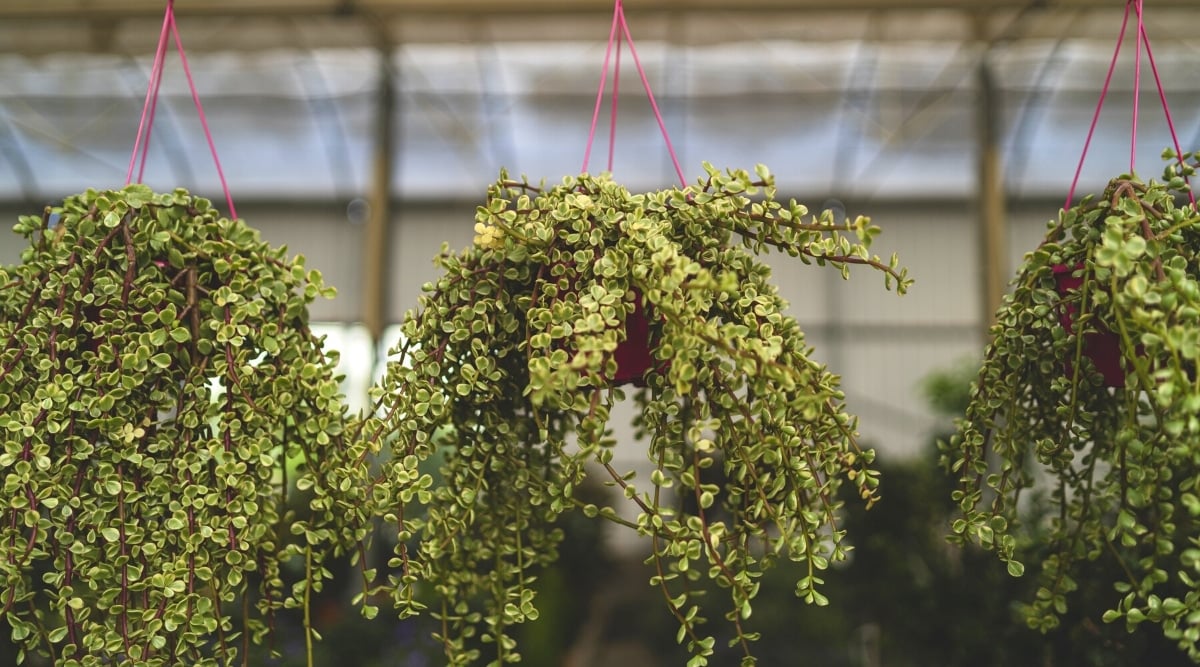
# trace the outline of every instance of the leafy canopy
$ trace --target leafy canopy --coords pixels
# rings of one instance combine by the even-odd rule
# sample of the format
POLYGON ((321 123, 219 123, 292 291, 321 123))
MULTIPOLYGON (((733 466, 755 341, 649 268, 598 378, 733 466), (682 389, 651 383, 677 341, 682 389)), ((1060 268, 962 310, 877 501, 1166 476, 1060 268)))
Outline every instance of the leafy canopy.
POLYGON ((266 244, 244 222, 221 217, 208 201, 179 190, 159 195, 139 184, 116 191, 86 191, 39 215, 21 217, 15 229, 29 241, 19 265, 0 269, 0 480, 5 505, 0 523, 0 610, 22 650, 48 653, 58 665, 230 664, 244 642, 261 640, 281 607, 302 607, 329 574, 321 565, 329 555, 354 549, 368 520, 359 497, 367 489, 362 455, 346 443, 344 404, 333 370, 336 358, 309 329, 307 307, 316 297, 331 295, 317 273, 266 244))
POLYGON ((754 634, 747 625, 762 573, 781 557, 807 564, 796 593, 809 603, 823 605, 821 572, 848 552, 838 525, 837 487, 849 480, 869 505, 877 499, 878 475, 869 466, 874 453, 860 449, 835 376, 814 360, 797 321, 788 315, 760 255, 772 250, 846 274, 855 263, 877 270, 901 292, 911 283, 894 257, 885 262, 868 250, 878 230, 865 217, 841 222, 778 199, 768 170, 719 172, 706 164, 706 177, 693 186, 635 195, 606 176, 582 174, 542 188, 501 174, 476 214, 476 243, 459 253, 445 248, 436 261, 442 273, 403 321, 403 337, 376 392, 379 412, 363 432, 370 443, 386 442, 393 454, 385 473, 393 493, 387 516, 399 526, 393 590, 402 609, 417 610, 416 582, 429 581, 438 597, 446 653, 452 665, 472 664, 486 648, 494 665, 520 660, 510 626, 538 617, 532 584, 539 567, 556 558, 556 516, 574 509, 615 522, 644 537, 652 578, 698 666, 706 664, 716 642, 705 622, 695 581, 706 576, 728 592, 721 608, 749 665, 754 634), (650 319, 650 344, 655 358, 635 396, 651 474, 647 480, 614 466, 610 413, 624 391, 614 386, 615 352, 640 301, 650 319), (587 475, 596 475, 621 491, 622 507, 589 505, 575 495, 587 475), (437 484, 423 462, 440 461, 437 484))
POLYGON ((963 514, 953 525, 953 541, 978 543, 997 552, 1013 575, 1022 574, 1025 550, 1039 548, 1048 552, 1040 564, 1040 590, 1024 611, 1030 626, 1047 630, 1056 626, 1090 561, 1110 558, 1125 575, 1111 583, 1114 596, 1104 621, 1124 620, 1131 630, 1145 621, 1157 624, 1195 660, 1200 661, 1200 390, 1200 214, 1192 204, 1179 204, 1187 189, 1185 177, 1193 174, 1192 156, 1169 153, 1163 181, 1145 183, 1128 174, 1112 180, 1103 194, 1061 212, 1039 247, 1027 255, 992 327, 992 338, 956 435, 943 445, 943 463, 961 479, 954 496, 963 514), (1089 356, 1102 336, 1114 337, 1125 386, 1109 387, 1089 356), (1025 521, 1023 495, 1049 496, 1053 513, 1025 521), (1061 290, 1056 286, 1056 269, 1082 278, 1079 287, 1061 290), (1063 327, 1063 315, 1072 313, 1072 329, 1063 327))

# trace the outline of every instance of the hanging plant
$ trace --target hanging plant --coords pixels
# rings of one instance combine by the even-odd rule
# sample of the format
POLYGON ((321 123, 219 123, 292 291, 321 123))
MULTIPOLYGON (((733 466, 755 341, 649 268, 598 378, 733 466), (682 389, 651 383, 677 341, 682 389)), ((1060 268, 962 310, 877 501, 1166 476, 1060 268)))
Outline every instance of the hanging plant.
POLYGON ((56 664, 227 665, 270 630, 275 610, 302 607, 308 630, 308 598, 331 575, 322 565, 330 555, 353 551, 367 524, 363 456, 343 438, 346 418, 334 368, 336 358, 309 329, 307 307, 318 296, 330 296, 318 273, 264 243, 244 222, 221 217, 208 201, 179 190, 157 195, 139 184, 116 191, 82 193, 39 215, 21 217, 15 230, 29 240, 18 265, 0 269, 0 472, 5 503, 0 523, 0 611, 22 651, 48 654, 56 664))
POLYGON ((955 497, 964 515, 952 525, 957 543, 977 543, 996 552, 1014 575, 1022 572, 1027 554, 1039 550, 1041 586, 1036 598, 1023 611, 1032 628, 1053 629, 1092 561, 1112 560, 1126 576, 1111 583, 1114 593, 1105 621, 1124 620, 1131 630, 1144 621, 1157 624, 1195 659, 1200 659, 1200 550, 1194 540, 1200 529, 1200 388, 1196 367, 1200 344, 1200 216, 1194 204, 1178 205, 1196 165, 1168 150, 1166 158, 1177 161, 1165 170, 1163 181, 1145 183, 1129 174, 1112 180, 1102 194, 1063 211, 1038 248, 1026 256, 1009 295, 998 312, 987 351, 957 435, 944 445, 944 463, 961 478, 955 497), (1022 495, 1047 494, 1056 512, 1024 522, 1022 495))
POLYGON ((450 664, 467 665, 481 656, 480 639, 497 665, 519 661, 510 626, 538 617, 532 585, 539 567, 556 558, 556 516, 574 510, 609 520, 645 537, 653 578, 697 665, 706 664, 715 647, 697 598, 700 580, 708 578, 728 592, 723 608, 746 664, 752 663, 748 622, 761 573, 782 557, 807 563, 809 573, 797 583, 797 594, 810 604, 825 604, 820 573, 849 549, 837 525, 839 484, 848 479, 868 505, 877 501, 878 476, 869 466, 874 453, 860 448, 836 378, 814 359, 796 320, 789 316, 760 255, 771 249, 848 274, 851 263, 878 269, 901 292, 911 283, 903 269, 868 253, 877 231, 865 217, 843 223, 793 202, 779 203, 768 170, 720 172, 705 164, 707 176, 694 186, 635 195, 605 176, 580 175, 546 188, 500 175, 477 214, 475 244, 459 253, 444 249, 436 261, 442 277, 426 285, 418 308, 405 316, 402 340, 376 393, 382 415, 367 428, 368 441, 388 441, 394 455, 386 472, 400 490, 391 516, 400 526, 395 595, 404 610, 416 607, 412 582, 428 580, 440 598, 441 637, 450 664), (630 337, 626 322, 641 307, 646 314, 649 363, 636 394, 638 421, 653 469, 648 480, 614 467, 611 408, 624 394, 613 379, 621 368, 615 352, 630 337), (574 492, 590 474, 619 489, 636 519, 616 507, 586 504, 574 492), (438 487, 419 465, 436 453, 444 461, 438 487))

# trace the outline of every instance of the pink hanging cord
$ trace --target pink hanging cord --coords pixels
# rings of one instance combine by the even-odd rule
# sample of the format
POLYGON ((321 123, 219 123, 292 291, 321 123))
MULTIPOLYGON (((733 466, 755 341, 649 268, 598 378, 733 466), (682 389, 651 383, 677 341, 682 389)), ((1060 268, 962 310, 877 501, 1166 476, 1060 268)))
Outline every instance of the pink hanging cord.
POLYGON ((174 14, 174 0, 168 0, 163 27, 156 52, 156 56, 138 130, 127 174, 126 185, 132 181, 133 168, 141 145, 142 158, 137 180, 142 181, 147 159, 147 154, 165 62, 168 33, 174 38, 175 44, 194 104, 197 110, 201 125, 215 165, 231 218, 237 218, 236 209, 218 156, 213 137, 196 88, 180 37, 174 14))
POLYGON ((617 125, 619 90, 621 55, 621 44, 622 40, 620 31, 616 36, 616 48, 613 75, 613 86, 611 100, 611 114, 609 136, 609 148, 607 166, 607 171, 611 173, 613 170, 615 150, 615 144, 617 125))
MULTIPOLYGON (((1099 117, 1108 92, 1126 33, 1130 9, 1133 8, 1137 16, 1137 52, 1135 60, 1130 158, 1130 174, 1134 173, 1136 165, 1137 134, 1141 72, 1141 52, 1143 44, 1151 67, 1173 144, 1180 164, 1184 164, 1183 154, 1167 101, 1165 91, 1153 55, 1148 35, 1145 29, 1142 0, 1127 0, 1124 16, 1114 52, 1087 135, 1081 156, 1063 208, 1070 208, 1080 177, 1083 165, 1096 129, 1099 117)), ((1191 204, 1196 205, 1195 194, 1189 189, 1188 193, 1191 204)))
MULTIPOLYGON (((677 175, 682 185, 686 187, 687 183, 661 113, 653 94, 648 78, 637 54, 633 39, 625 17, 621 0, 616 0, 614 4, 614 17, 604 61, 604 67, 601 78, 585 153, 584 163, 582 171, 586 172, 590 157, 608 70, 614 43, 619 44, 618 26, 623 34, 661 132, 677 175)), ((609 169, 611 172, 612 135, 615 131, 616 102, 617 98, 616 76, 614 75, 613 116, 614 132, 610 134, 610 162, 609 169)))
MULTIPOLYGON (((631 55, 648 97, 648 99, 658 124, 677 175, 683 187, 687 185, 686 179, 671 141, 662 115, 652 92, 646 73, 639 60, 632 36, 624 15, 622 7, 620 21, 631 55)), ((620 6, 620 0, 618 0, 618 6, 620 6)))
MULTIPOLYGON (((160 46, 157 74, 152 71, 153 83, 153 92, 142 150, 141 158, 137 178, 138 182, 143 181, 144 173, 148 158, 148 153, 153 125, 156 115, 158 96, 165 68, 163 60, 165 56, 166 45, 165 40, 160 46)), ((127 174, 127 184, 129 179, 127 174)))
POLYGON ((171 27, 184 72, 203 130, 208 145, 210 149, 226 201, 232 218, 237 219, 236 212, 229 189, 217 152, 214 141, 192 75, 180 38, 178 29, 173 17, 171 27))
POLYGON ((1137 31, 1135 35, 1135 59, 1132 108, 1130 159, 1129 172, 1132 176, 1136 170, 1136 155, 1141 75, 1141 65, 1143 37, 1145 33, 1142 10, 1142 0, 1132 0, 1137 17, 1137 31))
POLYGON ((1116 46, 1100 95, 1099 101, 1093 115, 1079 162, 1064 205, 1064 210, 1069 209, 1074 198, 1074 195, 1089 148, 1095 132, 1103 104, 1110 87, 1113 74, 1115 70, 1128 22, 1130 5, 1127 3, 1116 46))
MULTIPOLYGON (((172 10, 173 0, 168 3, 159 40, 157 45, 148 87, 128 168, 125 184, 130 184, 133 180, 133 172, 144 136, 148 145, 149 131, 147 125, 148 117, 152 125, 150 113, 155 107, 165 54, 170 25, 173 14, 172 10)), ((143 164, 145 160, 145 153, 143 149, 143 164)))
POLYGON ((605 87, 615 39, 618 33, 621 10, 620 0, 615 3, 612 25, 605 53, 600 81, 597 94, 582 166, 580 172, 587 172, 596 131, 605 87))
MULTIPOLYGON (((1144 23, 1140 21, 1139 26, 1145 46, 1147 56, 1155 81, 1157 90, 1176 154, 1181 166, 1184 165, 1183 153, 1167 100, 1165 92, 1152 50, 1149 37, 1145 30, 1144 23)), ((1189 187, 1188 192, 1190 203, 1195 206, 1196 200, 1194 191, 1189 187)), ((1188 177, 1183 175, 1185 182, 1190 184, 1188 177)))

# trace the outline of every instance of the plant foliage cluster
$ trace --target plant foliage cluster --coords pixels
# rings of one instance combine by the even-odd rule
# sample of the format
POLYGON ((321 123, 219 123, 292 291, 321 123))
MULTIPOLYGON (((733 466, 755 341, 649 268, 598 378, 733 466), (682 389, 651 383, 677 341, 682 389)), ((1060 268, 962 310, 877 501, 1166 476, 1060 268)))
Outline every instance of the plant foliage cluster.
POLYGON ((1129 174, 1113 180, 1100 197, 1086 199, 1053 221, 1042 245, 1026 256, 1011 293, 997 313, 990 343, 957 434, 944 444, 944 464, 961 478, 955 496, 963 515, 953 523, 953 538, 960 543, 974 542, 996 551, 1013 574, 1021 574, 1027 547, 1043 545, 1039 591, 1024 610, 1029 625, 1045 630, 1055 627, 1093 560, 1113 563, 1117 572, 1105 621, 1123 621, 1131 630, 1142 622, 1157 624, 1194 659, 1200 659, 1200 399, 1200 216, 1194 204, 1180 203, 1187 194, 1186 178, 1194 173, 1193 156, 1171 154, 1162 181, 1143 182, 1129 174), (1125 385, 1111 388, 1088 355, 1102 336, 1115 336, 1125 385), (1055 511, 1035 522, 1023 521, 1025 509, 1046 497, 1055 511), (1083 281, 1078 288, 1056 289, 1055 267, 1065 267, 1083 281), (1071 313, 1072 325, 1064 328, 1063 313, 1071 313))
POLYGON ((29 242, 19 265, 0 269, 0 471, 6 502, 0 528, 0 609, 21 649, 47 653, 56 665, 233 664, 270 636, 280 609, 300 616, 312 663, 311 605, 336 560, 354 564, 362 581, 361 612, 369 619, 389 597, 401 618, 421 612, 431 598, 445 655, 452 665, 519 661, 513 626, 537 617, 534 584, 543 567, 556 559, 566 512, 611 520, 644 536, 653 577, 695 666, 707 663, 715 648, 700 601, 705 581, 724 591, 723 611, 744 664, 754 664, 748 620, 765 571, 782 558, 802 565, 795 592, 811 604, 824 605, 822 570, 846 556, 838 490, 847 480, 868 507, 879 497, 872 450, 861 450, 836 377, 817 363, 759 256, 773 250, 847 274, 854 263, 877 270, 901 293, 911 283, 903 268, 868 251, 877 231, 865 217, 842 222, 778 200, 767 169, 721 172, 706 165, 706 177, 695 186, 634 195, 607 177, 580 175, 547 189, 501 175, 477 213, 477 241, 462 253, 442 249, 439 280, 426 286, 365 417, 348 416, 334 369, 337 359, 308 328, 307 306, 327 291, 317 274, 183 190, 158 195, 143 186, 77 195, 16 225, 29 242), (637 384, 638 428, 647 439, 648 480, 614 467, 610 417, 625 391, 613 379, 628 317, 647 314, 654 361, 637 384), (383 576, 367 556, 380 519, 392 527, 395 551, 383 576), (581 493, 591 474, 622 491, 616 507, 581 493))
POLYGON ((19 265, 0 269, 0 489, 0 610, 18 643, 50 654, 57 665, 229 664, 268 631, 277 609, 303 607, 328 573, 321 565, 335 554, 352 551, 363 535, 368 505, 357 500, 367 485, 358 445, 345 441, 345 407, 333 369, 336 358, 308 328, 307 304, 329 294, 318 274, 266 244, 244 223, 219 216, 208 201, 179 190, 161 195, 134 184, 119 191, 86 191, 37 216, 21 217, 15 229, 29 240, 19 265))
POLYGON ((778 202, 768 170, 721 172, 706 165, 706 176, 693 186, 635 195, 605 176, 575 175, 547 188, 501 175, 477 213, 475 244, 459 253, 445 248, 437 261, 443 276, 425 286, 418 308, 408 314, 385 378, 377 388, 378 415, 364 426, 365 440, 391 447, 384 478, 394 502, 387 515, 400 528, 392 589, 401 607, 417 612, 416 584, 429 581, 441 600, 433 611, 442 621, 441 639, 452 664, 467 664, 490 652, 496 665, 519 660, 511 627, 537 617, 533 585, 538 569, 556 558, 555 518, 573 509, 620 524, 644 537, 654 574, 649 584, 660 591, 696 666, 706 664, 716 641, 704 632, 699 580, 710 580, 726 593, 722 606, 745 664, 753 664, 747 621, 764 572, 781 557, 805 564, 795 592, 809 603, 823 605, 822 570, 846 557, 837 490, 847 480, 868 505, 877 499, 878 474, 869 467, 874 452, 860 450, 835 377, 814 360, 797 321, 790 317, 759 255, 772 250, 847 274, 853 263, 879 270, 901 292, 911 282, 897 264, 870 254, 868 247, 878 231, 865 217, 845 222, 811 214, 801 204, 778 202), (634 395, 647 448, 648 479, 614 467, 610 419, 625 390, 614 386, 616 348, 626 337, 625 322, 640 305, 650 318, 650 344, 656 358, 634 395), (597 506, 576 495, 589 474, 622 491, 623 504, 597 506), (421 466, 437 453, 442 464, 439 485, 421 466))

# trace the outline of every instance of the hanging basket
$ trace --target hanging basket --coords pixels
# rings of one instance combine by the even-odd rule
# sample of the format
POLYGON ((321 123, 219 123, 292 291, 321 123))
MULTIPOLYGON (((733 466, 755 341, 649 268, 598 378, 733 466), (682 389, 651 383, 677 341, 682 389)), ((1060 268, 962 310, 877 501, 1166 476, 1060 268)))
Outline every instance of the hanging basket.
POLYGON ((324 563, 361 550, 375 488, 368 488, 368 452, 354 449, 333 355, 309 326, 309 304, 333 292, 298 258, 266 243, 237 216, 179 37, 172 0, 168 1, 124 188, 88 190, 20 219, 14 229, 28 241, 17 265, 0 267, 0 476, 6 506, 0 516, 0 616, 21 656, 45 655, 56 665, 249 665, 251 645, 263 645, 282 615, 301 614, 309 661, 315 631, 309 619, 312 597, 332 575, 324 563), (156 193, 142 182, 166 51, 172 36, 224 191, 228 215, 182 188, 156 193))
MULTIPOLYGON (((404 338, 376 392, 385 416, 364 432, 391 453, 385 474, 406 484, 422 477, 422 461, 435 457, 445 462, 425 498, 403 498, 389 509, 402 534, 423 536, 418 552, 397 553, 415 581, 428 581, 455 614, 446 624, 451 661, 462 637, 479 636, 495 648, 498 665, 512 652, 511 626, 537 616, 530 572, 556 559, 557 517, 574 509, 631 528, 645 538, 646 557, 663 571, 704 573, 725 591, 718 603, 747 617, 770 552, 823 569, 846 556, 836 524, 837 488, 846 482, 868 506, 875 501, 879 477, 869 466, 874 454, 860 449, 835 376, 815 361, 797 321, 790 316, 759 255, 770 249, 845 273, 854 264, 883 273, 886 285, 905 290, 911 281, 897 263, 871 254, 868 246, 877 231, 865 217, 846 222, 812 214, 795 201, 779 202, 767 169, 719 171, 708 165, 698 185, 653 192, 631 192, 608 177, 584 174, 540 187, 502 175, 477 211, 475 243, 460 252, 444 251, 436 261, 442 272, 401 326, 404 338), (616 384, 642 385, 631 397, 653 472, 646 478, 621 471, 613 458, 616 384), (624 492, 602 507, 576 496, 585 481, 597 477, 624 492), (676 507, 679 495, 696 501, 694 509, 676 507), (641 516, 633 522, 622 518, 627 504, 641 516), (709 484, 709 467, 729 481, 709 484)), ((699 583, 665 576, 659 587, 691 654, 704 659, 714 645, 694 619, 699 583)), ((817 575, 797 582, 797 594, 808 603, 826 604, 817 575)), ((416 599, 408 584, 393 591, 402 609, 416 599)), ((736 625, 745 653, 752 638, 736 625)))
POLYGON ((1057 627, 1068 605, 1080 605, 1075 583, 1103 568, 1126 574, 1113 582, 1092 579, 1096 593, 1110 585, 1131 587, 1111 597, 1094 596, 1106 610, 1082 610, 1106 621, 1152 622, 1194 657, 1200 656, 1196 639, 1182 631, 1184 618, 1197 613, 1200 585, 1185 578, 1195 567, 1190 541, 1200 528, 1190 497, 1200 485, 1195 446, 1200 440, 1196 370, 1200 352, 1200 262, 1200 214, 1192 203, 1181 204, 1196 166, 1190 153, 1171 160, 1161 181, 1141 181, 1126 175, 1113 179, 1101 195, 1064 210, 1037 250, 1028 253, 1001 308, 966 410, 955 434, 941 445, 944 465, 959 480, 955 495, 961 514, 952 524, 952 541, 993 549, 1015 576, 1025 571, 1024 560, 1037 564, 1040 591, 1021 611, 1029 626, 1046 630, 1057 627), (1170 599, 1174 616, 1150 615, 1170 599), (1038 526, 1035 542, 1025 542, 1030 526, 1038 526), (1026 503, 1028 496, 1043 493, 1046 501, 1026 503))
MULTIPOLYGON (((140 184, 117 191, 87 191, 35 216, 21 216, 15 229, 29 241, 19 264, 0 271, 0 424, 10 425, 0 455, 0 485, 10 499, 0 519, 0 614, 22 651, 55 656, 55 664, 232 664, 242 644, 226 641, 232 631, 260 644, 282 610, 308 607, 307 589, 286 581, 307 559, 321 561, 355 550, 366 519, 366 467, 343 437, 348 422, 332 357, 309 327, 308 307, 318 296, 332 296, 315 271, 264 242, 242 221, 223 217, 208 201, 181 190, 159 194, 140 184), (249 609, 233 621, 230 608, 249 609)), ((305 587, 319 587, 326 574, 300 574, 305 587)))

